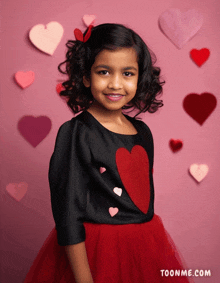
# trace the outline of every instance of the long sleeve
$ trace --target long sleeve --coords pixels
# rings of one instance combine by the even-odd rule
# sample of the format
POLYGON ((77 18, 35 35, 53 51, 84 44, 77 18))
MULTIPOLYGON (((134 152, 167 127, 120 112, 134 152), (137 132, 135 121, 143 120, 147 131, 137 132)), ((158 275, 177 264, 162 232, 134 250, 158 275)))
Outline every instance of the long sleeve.
POLYGON ((59 129, 56 139, 54 151, 51 157, 49 167, 49 171, 48 175, 50 188, 52 211, 57 231, 58 244, 62 246, 76 244, 85 240, 85 230, 83 224, 85 217, 87 201, 87 184, 89 180, 87 167, 90 162, 90 151, 86 141, 85 133, 78 123, 74 118, 72 120, 65 122, 59 129))

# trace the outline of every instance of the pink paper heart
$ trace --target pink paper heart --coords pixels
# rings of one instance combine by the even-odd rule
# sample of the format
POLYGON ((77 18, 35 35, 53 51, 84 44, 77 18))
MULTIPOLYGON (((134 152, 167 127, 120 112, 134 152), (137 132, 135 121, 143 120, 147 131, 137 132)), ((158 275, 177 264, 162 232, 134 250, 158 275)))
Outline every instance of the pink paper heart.
POLYGON ((112 208, 114 207, 110 207, 109 210, 109 214, 110 212, 111 217, 113 217, 118 213, 119 209, 116 207, 112 208))
POLYGON ((192 176, 196 179, 196 181, 200 182, 204 179, 207 174, 209 170, 208 166, 205 164, 192 164, 190 167, 189 171, 192 176))
POLYGON ((51 125, 52 125, 51 121, 48 117, 44 116, 35 117, 31 116, 24 116, 19 120, 18 125, 18 129, 22 136, 34 147, 35 147, 47 136, 51 129, 51 125))
POLYGON ((104 167, 100 167, 99 171, 100 171, 101 174, 105 172, 106 170, 106 168, 104 167))
POLYGON ((178 9, 169 9, 160 15, 159 20, 159 24, 160 28, 162 31, 170 40, 176 47, 180 49, 198 32, 201 27, 203 23, 203 16, 197 11, 193 9, 183 13, 178 9))
POLYGON ((123 195, 122 194, 122 189, 117 187, 116 186, 113 190, 115 194, 117 194, 119 196, 123 195))
POLYGON ((42 24, 35 25, 30 31, 29 36, 30 39, 33 44, 40 50, 52 56, 57 47, 63 35, 64 30, 61 24, 57 23, 59 22, 52 21, 46 25, 46 27, 42 24))
POLYGON ((84 15, 83 18, 83 20, 86 26, 88 27, 89 25, 93 25, 95 21, 96 17, 95 15, 84 15))
POLYGON ((24 89, 25 88, 31 85, 34 81, 35 77, 35 73, 32 71, 24 72, 22 71, 18 71, 15 75, 15 79, 19 86, 24 89))
POLYGON ((19 184, 15 183, 11 183, 6 186, 6 190, 9 194, 11 196, 17 201, 19 201, 23 198, 27 191, 28 185, 26 182, 20 182, 19 184))

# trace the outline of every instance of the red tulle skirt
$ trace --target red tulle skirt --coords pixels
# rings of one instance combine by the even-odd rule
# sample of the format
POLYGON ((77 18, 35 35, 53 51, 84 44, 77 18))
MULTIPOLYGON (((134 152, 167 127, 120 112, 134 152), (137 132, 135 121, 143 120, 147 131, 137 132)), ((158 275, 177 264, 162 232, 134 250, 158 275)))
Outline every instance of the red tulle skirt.
MULTIPOLYGON (((161 282, 184 283, 192 282, 185 276, 165 276, 160 270, 185 270, 186 268, 174 243, 164 227, 161 219, 156 213, 150 222, 138 224, 130 224, 118 225, 100 224, 84 223, 86 231, 86 239, 85 243, 87 252, 88 259, 94 282, 95 283, 157 283, 161 282)), ((57 244, 57 233, 55 228, 53 228, 44 243, 33 263, 26 277, 24 283, 73 283, 75 282, 64 247, 57 244)))

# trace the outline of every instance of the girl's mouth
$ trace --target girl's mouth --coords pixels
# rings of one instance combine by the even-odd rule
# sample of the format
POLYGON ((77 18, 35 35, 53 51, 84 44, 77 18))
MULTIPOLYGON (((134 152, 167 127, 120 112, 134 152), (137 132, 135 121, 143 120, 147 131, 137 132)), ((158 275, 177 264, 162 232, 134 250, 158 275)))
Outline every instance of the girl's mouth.
POLYGON ((106 94, 106 96, 109 100, 113 101, 117 101, 121 99, 123 96, 124 95, 118 94, 106 94))

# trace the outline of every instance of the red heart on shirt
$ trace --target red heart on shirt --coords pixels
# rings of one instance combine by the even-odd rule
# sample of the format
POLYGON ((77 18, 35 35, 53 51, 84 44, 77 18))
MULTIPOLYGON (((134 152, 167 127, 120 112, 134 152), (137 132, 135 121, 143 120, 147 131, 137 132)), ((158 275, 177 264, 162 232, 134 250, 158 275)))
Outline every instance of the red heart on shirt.
POLYGON ((186 96, 183 101, 183 107, 184 109, 188 114, 190 116, 195 120, 201 125, 202 125, 209 116, 214 110, 217 104, 217 100, 215 96, 213 94, 209 93, 203 93, 200 95, 195 93, 191 93, 186 96))
POLYGON ((144 148, 140 145, 136 145, 132 148, 131 153, 125 148, 119 148, 116 153, 116 162, 119 174, 123 184, 127 192, 134 203, 140 210, 146 214, 148 210, 150 199, 150 191, 149 168, 149 161, 148 156, 144 148))
POLYGON ((205 48, 204 48, 200 50, 194 49, 193 48, 190 52, 190 55, 193 61, 200 67, 206 62, 210 55, 210 53, 209 49, 205 48))

